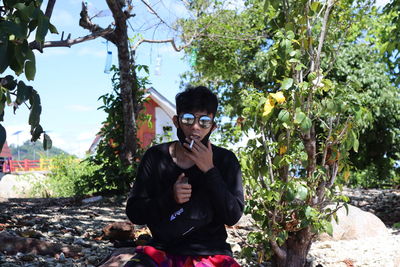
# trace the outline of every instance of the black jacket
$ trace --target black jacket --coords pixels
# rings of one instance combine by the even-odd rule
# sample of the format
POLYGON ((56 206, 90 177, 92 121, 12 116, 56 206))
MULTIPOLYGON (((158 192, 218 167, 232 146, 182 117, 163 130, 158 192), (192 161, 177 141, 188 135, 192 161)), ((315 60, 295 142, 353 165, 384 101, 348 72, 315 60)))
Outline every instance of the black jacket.
POLYGON ((153 238, 151 245, 175 255, 232 255, 230 247, 226 242, 227 235, 225 225, 231 226, 238 222, 243 212, 244 202, 240 166, 236 157, 231 151, 212 145, 214 168, 205 173, 198 169, 196 165, 188 169, 182 169, 174 163, 169 152, 170 142, 154 146, 147 150, 139 166, 137 178, 128 198, 126 210, 127 216, 134 224, 147 225, 152 232, 153 238), (192 195, 190 201, 181 205, 175 202, 173 196, 173 186, 179 176, 183 171, 188 178, 192 188, 192 195))

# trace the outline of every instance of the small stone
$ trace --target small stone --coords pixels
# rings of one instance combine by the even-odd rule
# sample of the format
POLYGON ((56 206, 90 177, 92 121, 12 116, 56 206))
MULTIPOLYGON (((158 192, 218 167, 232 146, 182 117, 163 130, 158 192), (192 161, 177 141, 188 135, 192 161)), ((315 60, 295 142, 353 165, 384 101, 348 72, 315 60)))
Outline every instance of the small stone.
POLYGON ((26 262, 30 262, 35 260, 35 256, 31 254, 26 254, 20 257, 21 260, 26 262))
POLYGON ((241 248, 239 244, 236 244, 232 246, 232 251, 233 253, 237 253, 241 252, 241 248))
POLYGON ((66 259, 65 255, 62 251, 59 256, 59 261, 61 262, 65 262, 66 260, 66 259))
POLYGON ((63 236, 66 238, 71 238, 72 236, 73 235, 69 232, 65 233, 63 236))
POLYGON ((97 256, 90 256, 87 258, 87 262, 90 264, 94 264, 93 265, 97 264, 98 259, 97 256))

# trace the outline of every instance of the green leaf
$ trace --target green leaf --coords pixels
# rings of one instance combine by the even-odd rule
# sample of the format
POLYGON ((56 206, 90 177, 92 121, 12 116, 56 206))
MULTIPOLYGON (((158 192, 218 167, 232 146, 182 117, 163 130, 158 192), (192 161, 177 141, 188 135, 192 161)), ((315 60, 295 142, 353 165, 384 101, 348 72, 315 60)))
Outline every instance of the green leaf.
POLYGON ((16 103, 19 105, 23 103, 31 97, 32 93, 32 87, 30 86, 26 86, 24 82, 19 80, 17 90, 17 94, 16 103))
POLYGON ((324 228, 326 232, 327 233, 331 236, 333 236, 333 230, 332 223, 328 221, 327 220, 324 224, 324 228))
POLYGON ((59 34, 58 30, 57 29, 53 24, 49 23, 49 31, 53 34, 59 34))
POLYGON ((297 185, 295 197, 297 199, 304 201, 307 199, 308 191, 307 187, 304 186, 304 185, 298 184, 300 185, 297 185))
POLYGON ((271 1, 267 0, 264 0, 264 7, 263 5, 264 12, 268 10, 270 3, 269 2, 271 1))
POLYGON ((302 112, 300 108, 297 108, 296 111, 295 116, 295 120, 293 121, 297 124, 298 124, 302 123, 305 118, 307 117, 304 112, 302 112))
POLYGON ((312 125, 312 122, 310 118, 306 116, 300 124, 300 129, 301 127, 302 132, 306 132, 309 131, 312 125))
POLYGON ((317 75, 316 76, 316 72, 311 72, 308 76, 308 81, 311 82, 316 79, 317 75))
POLYGON ((26 51, 26 58, 28 59, 25 63, 25 75, 28 80, 34 80, 35 75, 36 71, 35 60, 35 56, 31 49, 30 50, 27 46, 26 51))
POLYGON ((39 42, 43 42, 48 31, 49 27, 49 18, 47 17, 41 12, 39 15, 38 20, 38 24, 36 32, 35 40, 39 42))
POLYGON ((14 77, 10 75, 8 75, 3 79, 6 79, 6 84, 3 84, 3 88, 4 86, 8 91, 12 91, 16 88, 17 84, 15 79, 14 81, 14 77))
POLYGON ((2 73, 6 70, 9 65, 9 63, 8 56, 9 58, 8 51, 8 39, 6 35, 2 35, 0 39, 0 73, 2 73))
POLYGON ((34 80, 35 75, 36 71, 35 62, 33 61, 28 60, 25 64, 25 75, 28 81, 29 80, 34 80))
POLYGON ((313 12, 316 12, 319 6, 320 6, 320 2, 316 1, 317 2, 313 2, 311 5, 311 7, 310 7, 313 12))
POLYGON ((290 114, 286 109, 285 111, 284 109, 280 111, 278 115, 278 119, 283 122, 289 123, 290 121, 290 114))
POLYGON ((35 127, 31 130, 31 136, 32 134, 31 141, 32 142, 33 142, 37 141, 42 133, 44 132, 42 127, 43 126, 39 125, 35 127))
POLYGON ((6 140, 6 131, 4 127, 0 124, 0 154, 1 152, 3 147, 6 140))
POLYGON ((286 78, 282 81, 280 89, 282 90, 286 90, 290 88, 293 84, 293 79, 291 78, 286 78))
POLYGON ((14 8, 18 9, 19 13, 20 11, 21 19, 22 19, 26 22, 28 22, 32 16, 35 9, 34 3, 33 1, 28 5, 27 5, 23 3, 19 3, 15 5, 14 4, 14 8))
POLYGON ((359 141, 357 137, 357 134, 353 131, 351 131, 352 136, 353 140, 353 149, 357 154, 359 146, 359 141))
POLYGON ((14 22, 9 20, 1 20, 0 23, 0 32, 4 32, 9 34, 7 35, 13 35, 17 38, 23 38, 25 37, 21 28, 21 26, 14 22))
POLYGON ((48 150, 51 149, 52 145, 52 141, 50 137, 45 133, 44 134, 43 146, 44 150, 48 150))
POLYGON ((39 95, 38 94, 35 90, 31 90, 33 91, 29 101, 31 105, 31 109, 29 117, 29 125, 33 126, 34 127, 39 124, 40 120, 40 116, 42 109, 39 95))

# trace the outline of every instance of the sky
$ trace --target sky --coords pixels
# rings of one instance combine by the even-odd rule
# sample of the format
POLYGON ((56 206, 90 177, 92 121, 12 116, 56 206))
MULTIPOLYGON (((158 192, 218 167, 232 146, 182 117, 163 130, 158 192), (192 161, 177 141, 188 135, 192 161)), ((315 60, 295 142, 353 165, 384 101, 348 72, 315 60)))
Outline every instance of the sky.
MULTIPOLYGON (((106 113, 97 108, 102 105, 97 99, 102 95, 112 92, 111 78, 112 74, 104 73, 107 51, 112 51, 112 63, 117 65, 117 54, 115 46, 100 38, 70 47, 46 48, 42 54, 35 50, 37 68, 35 80, 27 82, 22 74, 19 78, 35 88, 40 93, 42 106, 41 125, 52 139, 53 145, 79 157, 84 157, 101 125, 106 118, 106 113)), ((190 69, 189 60, 184 58, 183 53, 174 51, 170 44, 144 44, 138 47, 136 63, 149 66, 151 85, 174 104, 174 96, 180 91, 180 75, 190 69)), ((90 33, 79 26, 79 16, 82 1, 78 0, 58 0, 55 5, 51 21, 59 31, 60 35, 48 34, 46 40, 59 40, 63 31, 65 36, 71 33, 71 38, 78 38, 90 33)), ((141 1, 133 1, 135 5, 133 10, 136 15, 131 21, 129 37, 134 37, 133 31, 149 39, 168 39, 177 34, 169 27, 156 26, 159 21, 141 1)), ((21 106, 14 115, 11 107, 6 107, 3 125, 6 129, 8 144, 20 145, 25 141, 30 139, 30 127, 28 123, 29 111, 26 106, 21 106)), ((177 18, 190 16, 183 5, 184 1, 174 0, 146 0, 171 27, 177 18)), ((92 20, 104 28, 108 26, 112 20, 105 0, 87 1, 90 14, 96 14, 103 10, 106 16, 96 18, 92 20)), ((388 2, 387 0, 377 0, 377 6, 382 6, 388 2)), ((43 11, 47 4, 45 0, 42 6, 43 11)), ((238 1, 233 1, 238 8, 238 1)), ((13 74, 11 71, 4 74, 13 74)))
MULTIPOLYGON (((112 92, 111 78, 113 73, 108 74, 104 73, 107 51, 112 51, 112 63, 118 65, 116 47, 111 43, 106 44, 105 39, 98 38, 71 47, 45 48, 43 54, 35 50, 37 72, 34 81, 26 81, 23 74, 18 77, 39 92, 42 104, 41 125, 51 138, 55 146, 80 157, 84 157, 101 125, 106 118, 106 113, 96 109, 102 104, 97 99, 104 94, 112 92)), ((144 43, 137 49, 137 64, 149 65, 151 85, 173 103, 175 95, 179 92, 180 75, 189 69, 189 61, 183 57, 183 53, 174 51, 170 44, 148 44, 144 43)), ((48 34, 45 41, 60 40, 62 31, 66 37, 70 33, 72 38, 82 37, 90 33, 79 26, 79 15, 81 8, 81 1, 75 0, 57 0, 51 20, 58 30, 59 35, 48 34)), ((6 107, 3 125, 6 129, 8 144, 20 145, 25 141, 30 139, 30 127, 28 123, 29 111, 26 106, 21 106, 14 115, 11 107, 6 107)), ((136 5, 133 10, 136 15, 131 22, 131 28, 148 38, 155 39, 165 39, 176 34, 168 27, 153 27, 158 21, 140 1, 133 1, 136 5), (147 28, 152 28, 146 32, 142 30, 147 28)), ((179 17, 189 16, 181 1, 168 0, 158 1, 147 0, 159 12, 161 17, 171 25, 179 17)), ((90 14, 95 14, 102 10, 108 10, 105 0, 87 1, 90 14)), ((93 19, 93 22, 105 28, 111 23, 111 12, 103 12, 106 16, 93 19)), ((43 1, 42 10, 46 7, 48 1, 43 1)), ((5 74, 14 74, 11 71, 5 74)), ((130 31, 130 37, 134 36, 130 31)))

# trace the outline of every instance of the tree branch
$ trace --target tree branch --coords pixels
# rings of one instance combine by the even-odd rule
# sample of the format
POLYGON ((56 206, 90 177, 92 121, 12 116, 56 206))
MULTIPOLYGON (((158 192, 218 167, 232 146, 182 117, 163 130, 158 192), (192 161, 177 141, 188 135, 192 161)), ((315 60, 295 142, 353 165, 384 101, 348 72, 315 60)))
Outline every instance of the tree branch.
POLYGON ((48 41, 44 43, 43 48, 50 47, 70 47, 73 45, 87 41, 95 39, 99 37, 103 37, 113 32, 115 30, 110 27, 106 28, 101 31, 95 32, 91 34, 81 37, 74 39, 70 39, 70 34, 65 40, 55 41, 48 41))
POLYGON ((328 23, 330 12, 334 4, 334 0, 328 0, 328 1, 322 25, 321 33, 320 34, 318 46, 316 56, 316 69, 320 70, 319 69, 320 65, 320 60, 322 49, 326 34, 328 26, 328 23))
POLYGON ((176 30, 170 26, 166 21, 162 19, 158 13, 144 0, 141 0, 141 1, 151 12, 153 14, 163 23, 168 27, 174 30, 176 30))
POLYGON ((45 15, 46 16, 50 19, 50 18, 52 15, 52 14, 56 0, 49 0, 46 8, 45 15))
MULTIPOLYGON (((46 15, 49 19, 51 18, 54 7, 56 0, 49 0, 47 4, 46 10, 45 13, 45 17, 46 15)), ((29 44, 29 48, 33 50, 33 49, 37 49, 38 50, 42 53, 43 52, 43 48, 40 43, 35 40, 30 43, 29 44)))
POLYGON ((103 28, 96 24, 92 23, 92 22, 88 14, 88 10, 86 5, 84 4, 86 3, 82 3, 82 9, 80 13, 80 17, 79 25, 85 29, 89 30, 92 34, 96 34, 100 32, 102 32, 105 34, 99 35, 96 38, 101 36, 102 37, 111 42, 115 44, 117 41, 114 31, 110 31, 108 30, 107 29, 111 29, 111 25, 106 29, 103 29, 103 28), (107 30, 107 32, 105 33, 103 32, 107 30))
POLYGON ((284 261, 285 261, 285 260, 287 256, 286 250, 285 252, 282 248, 279 247, 279 246, 276 241, 277 240, 270 240, 270 244, 273 251, 275 252, 276 256, 284 261))

